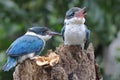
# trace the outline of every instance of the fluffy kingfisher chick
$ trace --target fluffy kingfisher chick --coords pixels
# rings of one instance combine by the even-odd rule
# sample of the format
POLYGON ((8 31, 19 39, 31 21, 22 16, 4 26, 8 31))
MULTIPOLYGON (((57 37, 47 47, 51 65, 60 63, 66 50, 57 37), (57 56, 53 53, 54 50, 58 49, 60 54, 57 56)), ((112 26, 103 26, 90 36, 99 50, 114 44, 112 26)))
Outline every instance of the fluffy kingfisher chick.
POLYGON ((89 41, 90 35, 90 30, 86 27, 85 22, 86 8, 81 8, 83 9, 76 7, 72 7, 74 8, 69 9, 66 13, 64 21, 64 27, 63 27, 61 32, 63 37, 64 43, 66 45, 80 45, 82 48, 82 50, 85 48, 89 41))

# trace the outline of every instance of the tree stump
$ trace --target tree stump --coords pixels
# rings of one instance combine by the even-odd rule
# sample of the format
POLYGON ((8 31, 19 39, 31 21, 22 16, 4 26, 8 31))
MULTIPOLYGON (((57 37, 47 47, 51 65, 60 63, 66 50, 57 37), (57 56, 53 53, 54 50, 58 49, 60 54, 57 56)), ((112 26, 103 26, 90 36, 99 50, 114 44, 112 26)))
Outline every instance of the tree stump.
MULTIPOLYGON (((56 49, 54 52, 60 56, 60 62, 54 66, 52 67, 41 67, 37 65, 36 65, 35 61, 31 60, 26 60, 22 63, 17 66, 16 65, 15 73, 14 71, 13 76, 14 80, 101 80, 101 77, 98 72, 98 66, 96 69, 94 55, 94 50, 92 45, 91 43, 86 51, 82 51, 80 47, 81 46, 69 46, 61 45, 57 48, 56 49)), ((49 54, 50 53, 46 54, 49 55, 49 54)))

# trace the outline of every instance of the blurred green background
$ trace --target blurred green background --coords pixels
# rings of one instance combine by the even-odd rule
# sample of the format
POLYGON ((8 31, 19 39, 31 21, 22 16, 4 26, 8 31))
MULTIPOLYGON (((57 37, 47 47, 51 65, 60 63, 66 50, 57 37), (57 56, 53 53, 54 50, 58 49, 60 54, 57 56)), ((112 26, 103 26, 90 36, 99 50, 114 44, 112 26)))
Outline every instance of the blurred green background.
MULTIPOLYGON (((93 44, 95 48, 96 62, 100 65, 100 69, 103 76, 104 80, 119 80, 120 78, 120 71, 117 72, 116 75, 108 74, 105 71, 104 60, 102 59, 106 56, 102 53, 105 53, 105 49, 108 48, 109 48, 110 45, 117 36, 117 34, 120 29, 120 0, 0 0, 0 80, 13 80, 12 78, 12 74, 14 70, 10 70, 9 72, 3 72, 1 69, 3 65, 4 65, 6 61, 6 57, 5 52, 6 50, 13 41, 18 37, 22 35, 26 32, 27 28, 31 27, 35 25, 46 26, 50 28, 51 30, 55 31, 60 32, 63 26, 65 14, 68 9, 75 6, 80 7, 87 7, 87 10, 86 23, 85 23, 91 31, 91 41, 93 44)), ((53 38, 47 42, 47 45, 44 51, 43 50, 43 54, 45 53, 47 49, 54 49, 62 43, 62 38, 60 37, 55 37, 53 38)), ((117 55, 116 60, 118 65, 120 61, 120 55, 117 55)), ((120 47, 118 47, 117 50, 117 54, 120 54, 120 47)), ((110 53, 106 54, 109 55, 109 54, 110 53)))

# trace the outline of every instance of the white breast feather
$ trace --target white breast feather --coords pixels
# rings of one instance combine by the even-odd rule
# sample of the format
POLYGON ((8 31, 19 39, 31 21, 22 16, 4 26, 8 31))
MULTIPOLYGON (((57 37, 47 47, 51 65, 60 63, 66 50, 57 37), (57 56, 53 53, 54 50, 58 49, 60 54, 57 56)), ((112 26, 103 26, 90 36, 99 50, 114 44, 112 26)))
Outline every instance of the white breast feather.
POLYGON ((19 56, 18 62, 21 63, 28 58, 30 58, 34 57, 35 53, 31 53, 24 55, 20 57, 19 56))
POLYGON ((65 39, 64 44, 67 45, 82 45, 80 46, 84 47, 84 42, 86 33, 85 32, 86 27, 85 26, 84 24, 78 25, 73 25, 69 24, 71 25, 66 25, 65 27, 65 31, 64 35, 65 39))

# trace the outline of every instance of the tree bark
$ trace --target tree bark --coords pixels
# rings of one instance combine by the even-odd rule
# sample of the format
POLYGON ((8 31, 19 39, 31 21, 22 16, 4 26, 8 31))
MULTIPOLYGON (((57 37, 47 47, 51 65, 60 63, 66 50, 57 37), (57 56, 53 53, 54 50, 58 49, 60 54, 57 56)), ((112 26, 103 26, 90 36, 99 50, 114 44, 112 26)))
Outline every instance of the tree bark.
MULTIPOLYGON (((35 61, 31 60, 26 60, 22 63, 17 66, 14 73, 13 72, 13 76, 14 80, 101 80, 101 77, 98 70, 99 70, 98 66, 96 67, 94 54, 94 50, 92 45, 91 43, 86 51, 82 51, 80 47, 81 46, 69 46, 61 45, 57 48, 56 49, 54 52, 60 56, 60 60, 59 63, 52 67, 41 67, 37 65, 36 65, 35 61)), ((46 54, 49 55, 49 54, 50 53, 46 54)))

